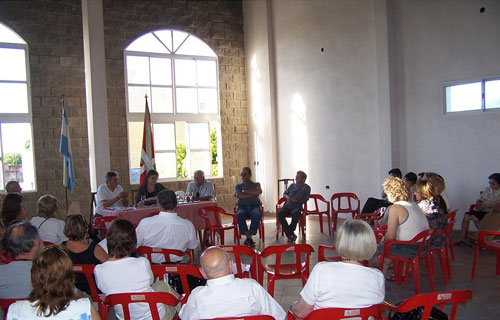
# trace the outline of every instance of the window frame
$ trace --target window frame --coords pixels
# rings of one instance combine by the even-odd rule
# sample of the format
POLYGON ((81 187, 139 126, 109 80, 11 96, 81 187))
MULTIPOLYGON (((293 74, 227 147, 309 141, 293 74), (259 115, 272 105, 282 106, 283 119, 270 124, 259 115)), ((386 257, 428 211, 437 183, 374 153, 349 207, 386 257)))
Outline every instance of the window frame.
MULTIPOLYGON (((170 29, 164 29, 160 30, 155 30, 140 36, 130 43, 129 46, 136 40, 148 34, 160 31, 171 31, 172 39, 174 32, 178 31, 186 34, 186 39, 173 51, 167 48, 170 53, 165 53, 142 51, 124 50, 124 65, 125 91, 127 122, 127 138, 129 138, 129 123, 134 122, 144 123, 144 109, 140 112, 134 112, 130 111, 129 97, 128 90, 129 86, 133 86, 149 88, 148 103, 150 108, 151 120, 151 124, 173 124, 174 128, 175 146, 174 151, 161 149, 157 152, 157 148, 155 143, 155 153, 163 153, 169 154, 174 153, 175 157, 177 156, 177 135, 176 122, 185 122, 186 130, 189 131, 189 125, 192 124, 202 123, 207 124, 208 129, 207 136, 209 141, 209 145, 207 149, 190 149, 189 135, 186 139, 186 153, 185 168, 187 172, 187 178, 172 177, 166 178, 159 178, 158 182, 167 182, 192 180, 193 170, 198 168, 191 168, 191 152, 206 151, 210 152, 210 129, 213 123, 218 123, 217 127, 218 132, 217 137, 219 154, 218 172, 218 176, 212 176, 210 172, 205 172, 206 178, 223 178, 222 143, 222 132, 220 94, 219 67, 218 57, 214 51, 214 56, 186 54, 176 54, 189 37, 193 37, 201 41, 208 46, 205 42, 194 35, 180 30, 170 29), (215 64, 215 83, 213 86, 201 85, 177 85, 175 77, 176 73, 175 63, 176 59, 183 60, 191 60, 195 61, 195 69, 197 66, 197 61, 213 61, 215 64), (197 101, 195 113, 178 112, 177 107, 177 88, 210 89, 216 89, 216 104, 217 110, 214 112, 200 112, 199 94, 197 94, 197 101), (135 56, 148 57, 149 75, 149 84, 137 84, 128 82, 127 61, 127 56, 135 56), (151 82, 151 58, 170 58, 171 81, 171 85, 153 85, 151 82), (172 92, 172 113, 153 113, 154 106, 151 97, 151 88, 158 87, 171 88, 172 92)), ((133 168, 129 160, 129 172, 133 168)), ((129 159, 131 151, 129 147, 129 159)), ((211 168, 211 164, 207 167, 211 168)), ((197 69, 195 71, 197 75, 197 69)))
POLYGON ((491 81, 500 81, 500 76, 493 76, 491 77, 483 78, 452 82, 448 82, 443 84, 443 88, 442 92, 443 96, 443 109, 444 115, 472 114, 477 113, 479 114, 487 112, 496 112, 500 111, 500 108, 486 108, 486 97, 485 86, 486 82, 491 81), (448 111, 447 91, 447 88, 450 88, 454 86, 471 84, 475 83, 481 83, 481 109, 473 109, 458 111, 448 111))
POLYGON ((0 174, 2 174, 0 178, 2 182, 0 186, 0 191, 5 193, 5 184, 9 181, 5 181, 4 162, 5 157, 4 150, 4 146, 1 142, 2 136, 2 131, 1 124, 8 123, 28 123, 30 126, 31 144, 32 152, 31 151, 33 166, 33 189, 29 189, 23 188, 23 192, 28 193, 37 192, 37 176, 34 145, 35 144, 34 137, 32 110, 31 79, 30 81, 29 47, 27 43, 19 34, 0 21, 0 24, 18 36, 25 43, 4 42, 0 41, 0 48, 24 49, 26 79, 25 81, 17 80, 4 80, 0 79, 0 83, 25 83, 27 88, 26 95, 27 93, 27 99, 28 109, 26 113, 0 113, 0 162, 2 166, 0 174))

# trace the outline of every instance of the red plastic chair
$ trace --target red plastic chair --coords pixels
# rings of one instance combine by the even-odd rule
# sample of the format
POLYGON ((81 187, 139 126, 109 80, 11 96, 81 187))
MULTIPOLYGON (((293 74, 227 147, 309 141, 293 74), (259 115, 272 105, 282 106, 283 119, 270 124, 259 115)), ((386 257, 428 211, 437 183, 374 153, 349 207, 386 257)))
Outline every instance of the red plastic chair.
POLYGON ((275 318, 271 316, 267 315, 253 315, 251 316, 247 316, 229 317, 218 318, 208 319, 204 319, 207 320, 274 320, 275 318))
POLYGON ((445 304, 449 303, 453 304, 449 315, 449 319, 452 320, 456 319, 458 304, 466 304, 467 300, 471 299, 473 295, 471 290, 455 290, 453 291, 437 292, 421 294, 409 298, 397 306, 395 306, 386 302, 384 303, 386 307, 396 312, 405 313, 419 307, 424 307, 421 318, 419 319, 425 320, 429 319, 432 308, 434 305, 438 305, 440 310, 444 310, 445 304))
POLYGON ((240 278, 252 278, 257 281, 259 280, 258 273, 258 255, 257 251, 247 246, 241 245, 222 245, 224 246, 219 246, 231 256, 234 256, 233 261, 236 265, 237 271, 233 276, 240 278), (242 256, 247 256, 251 258, 250 271, 242 271, 242 256))
POLYGON ((0 299, 0 309, 4 310, 3 311, 3 319, 7 319, 7 315, 9 306, 15 302, 17 301, 26 300, 24 299, 0 299))
MULTIPOLYGON (((450 236, 447 241, 446 246, 447 246, 451 256, 451 258, 454 262, 455 259, 455 256, 453 242, 451 235, 450 236)), ((458 209, 456 209, 448 213, 446 217, 449 224, 453 224, 454 225, 456 220, 456 216, 458 209)))
POLYGON ((337 229, 338 213, 351 213, 353 218, 360 213, 360 201, 355 193, 334 193, 330 200, 331 204, 332 222, 331 228, 333 233, 335 233, 337 229), (345 206, 342 206, 343 202, 345 206))
POLYGON ((434 254, 437 254, 439 258, 441 267, 443 273, 444 283, 447 287, 449 279, 452 277, 451 265, 450 258, 448 253, 447 244, 451 236, 452 229, 453 227, 453 223, 447 225, 444 229, 438 232, 434 232, 431 237, 437 237, 444 236, 444 240, 439 248, 435 248, 431 247, 429 249, 432 259, 431 265, 434 267, 434 254))
MULTIPOLYGON (((261 209, 261 220, 259 224, 258 230, 259 238, 263 241, 261 242, 265 242, 265 236, 264 213, 264 209, 262 203, 259 205, 261 209)), ((237 205, 233 207, 233 211, 235 215, 236 214, 238 209, 237 205)), ((238 227, 239 239, 242 236, 240 231, 238 227)), ((252 219, 248 218, 247 217, 246 221, 250 221, 252 219)))
MULTIPOLYGON (((281 225, 278 215, 279 210, 281 209, 286 201, 286 197, 281 197, 283 198, 280 198, 276 206, 276 239, 277 241, 279 237, 279 233, 281 225)), ((299 228, 301 232, 303 240, 306 236, 305 229, 305 215, 304 213, 306 209, 307 211, 307 203, 306 203, 301 213, 298 224, 299 224, 299 228)), ((281 227, 281 235, 283 236, 284 235, 284 231, 281 227)), ((288 214, 287 217, 289 216, 288 214)))
MULTIPOLYGON (((327 257, 325 254, 326 251, 335 251, 336 253, 336 246, 320 245, 318 247, 318 262, 328 261, 331 262, 337 262, 342 260, 341 256, 337 255, 327 257)), ((365 266, 367 267, 371 267, 370 262, 364 259, 361 263, 365 266)))
POLYGON ((145 292, 143 293, 129 293, 113 294, 106 296, 104 303, 107 308, 112 307, 116 305, 122 305, 124 318, 125 320, 129 320, 131 319, 130 315, 129 304, 136 303, 147 303, 149 306, 151 314, 151 319, 155 320, 159 320, 161 319, 158 312, 157 305, 159 303, 174 307, 181 301, 170 293, 162 292, 145 292))
MULTIPOLYGON (((304 212, 305 218, 307 218, 307 215, 318 215, 319 217, 320 228, 320 232, 323 233, 323 215, 327 215, 328 227, 328 231, 331 236, 331 230, 330 225, 331 225, 330 202, 326 201, 323 196, 319 194, 310 194, 309 201, 304 207, 304 212), (326 207, 326 210, 321 210, 320 207, 326 207), (311 204, 314 203, 314 205, 311 204)), ((305 223, 307 219, 304 220, 305 223)))
MULTIPOLYGON (((384 263, 384 259, 392 259, 394 272, 397 284, 400 285, 402 281, 402 270, 405 263, 411 267, 413 277, 415 294, 419 294, 420 290, 419 273, 419 259, 425 258, 431 289, 432 291, 436 290, 434 288, 433 274, 431 256, 428 251, 429 245, 429 241, 431 237, 431 230, 425 230, 415 236, 412 240, 406 241, 389 240, 384 243, 384 247, 382 255, 379 256, 379 264, 381 271, 384 263), (415 257, 409 258, 393 255, 390 247, 397 244, 403 245, 416 244, 420 244, 415 257)), ((409 267, 405 270, 409 273, 409 267)))
POLYGON ((265 248, 259 255, 259 282, 263 284, 264 271, 267 275, 268 280, 267 287, 268 292, 272 297, 274 294, 274 284, 276 280, 287 279, 301 279, 304 286, 309 276, 310 268, 310 255, 314 251, 313 247, 308 244, 285 244, 283 245, 272 245, 265 248), (282 263, 284 253, 295 253, 295 263, 282 263), (263 259, 271 256, 275 256, 275 264, 264 264, 263 259), (302 259, 302 255, 306 255, 303 261, 302 259))
POLYGON ((217 232, 220 237, 220 241, 221 245, 224 245, 224 231, 232 229, 234 233, 233 237, 234 239, 234 243, 240 244, 238 229, 237 218, 236 214, 232 213, 226 212, 223 208, 215 206, 207 206, 209 207, 199 208, 199 216, 205 220, 205 224, 206 228, 204 232, 202 243, 202 248, 203 250, 209 233, 210 235, 210 242, 211 246, 215 246, 215 236, 217 232), (221 219, 221 215, 226 215, 232 217, 232 223, 228 224, 222 224, 221 219))
POLYGON ((183 305, 187 300, 190 293, 189 283, 187 277, 189 275, 198 278, 202 279, 203 277, 200 272, 199 268, 191 265, 165 265, 151 265, 151 269, 153 273, 155 280, 165 280, 165 274, 178 274, 181 280, 181 284, 185 295, 181 297, 183 305))
POLYGON ((92 301, 100 303, 99 295, 95 282, 94 276, 94 271, 95 265, 87 264, 73 264, 73 273, 76 274, 83 274, 85 277, 89 286, 91 292, 90 295, 92 301))
POLYGON ((486 241, 485 238, 487 236, 500 236, 500 232, 496 231, 481 231, 478 236, 478 240, 475 245, 475 249, 474 256, 472 272, 471 277, 471 282, 473 282, 475 278, 477 262, 478 259, 479 249, 483 248, 496 251, 496 275, 500 275, 500 241, 498 240, 486 241))
POLYGON ((107 224, 111 223, 111 222, 119 217, 115 216, 106 216, 104 217, 98 217, 94 219, 94 221, 93 228, 98 230, 99 231, 102 238, 103 239, 107 238, 106 237, 107 228, 107 224))
POLYGON ((46 247, 56 245, 54 243, 47 241, 43 241, 44 246, 46 247))
MULTIPOLYGON (((330 308, 318 309, 311 312, 303 319, 306 320, 333 320, 342 319, 373 320, 377 319, 380 320, 384 319, 383 312, 384 314, 385 307, 382 303, 368 307, 364 308, 330 308)), ((288 320, 294 320, 300 318, 296 318, 292 311, 288 311, 288 320)))
POLYGON ((146 246, 141 246, 136 249, 138 256, 145 256, 149 260, 151 264, 153 264, 152 257, 153 254, 161 254, 164 256, 165 262, 172 262, 170 256, 171 255, 177 256, 183 258, 186 254, 188 257, 187 263, 190 264, 192 263, 193 255, 193 250, 189 250, 185 252, 180 250, 160 248, 154 248, 146 246))

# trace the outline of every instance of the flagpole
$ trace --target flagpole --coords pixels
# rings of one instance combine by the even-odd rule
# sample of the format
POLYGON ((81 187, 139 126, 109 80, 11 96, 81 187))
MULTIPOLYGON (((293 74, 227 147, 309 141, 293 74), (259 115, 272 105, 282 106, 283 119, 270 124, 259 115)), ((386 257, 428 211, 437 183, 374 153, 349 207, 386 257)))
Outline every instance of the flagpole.
MULTIPOLYGON (((65 196, 66 212, 68 209, 68 190, 66 186, 65 188, 65 196)), ((65 96, 63 95, 61 100, 59 101, 62 103, 62 107, 64 107, 65 103, 64 98, 65 96)))

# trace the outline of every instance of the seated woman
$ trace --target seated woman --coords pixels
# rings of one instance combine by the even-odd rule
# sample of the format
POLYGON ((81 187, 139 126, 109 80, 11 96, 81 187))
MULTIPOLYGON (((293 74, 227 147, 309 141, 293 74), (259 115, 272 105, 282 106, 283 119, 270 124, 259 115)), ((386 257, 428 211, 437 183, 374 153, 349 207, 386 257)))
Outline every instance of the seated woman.
POLYGON ((473 221, 477 229, 480 230, 480 222, 484 217, 488 213, 496 211, 500 211, 500 173, 493 173, 488 177, 489 181, 489 185, 481 194, 480 198, 476 200, 475 209, 469 212, 466 212, 462 221, 462 227, 460 236, 459 240, 455 245, 462 245, 469 244, 465 242, 471 240, 467 239, 467 241, 465 238, 469 228, 470 221, 473 221))
POLYGON ((72 268, 72 262, 62 246, 50 246, 41 250, 34 259, 31 271, 31 280, 33 289, 26 300, 18 301, 10 306, 7 315, 7 320, 20 319, 85 319, 100 320, 99 314, 94 308, 88 298, 81 298, 81 293, 74 289, 74 284, 72 268))
MULTIPOLYGON (((67 217, 66 224, 64 228, 64 233, 69 240, 63 243, 69 251, 69 256, 74 264, 88 264, 97 265, 107 260, 108 256, 101 246, 97 245, 97 243, 93 242, 89 244, 86 240, 88 233, 87 223, 82 215, 71 215, 67 217)), ((90 288, 83 274, 75 274, 75 286, 80 290, 90 295, 90 288)))
POLYGON ((153 170, 149 170, 146 176, 145 181, 139 188, 136 193, 135 202, 137 204, 142 201, 149 200, 156 200, 156 195, 161 191, 166 188, 161 184, 157 182, 159 175, 157 171, 152 169, 153 170))
MULTIPOLYGON (((429 223, 429 227, 434 229, 437 231, 442 231, 449 224, 446 217, 447 211, 443 210, 443 206, 439 204, 443 202, 434 194, 435 187, 431 180, 419 180, 415 186, 414 197, 415 201, 426 217, 429 223)), ((431 242, 431 246, 437 248, 441 246, 446 236, 442 235, 440 236, 433 236, 431 242)))
POLYGON ((3 226, 6 230, 10 223, 17 220, 29 220, 29 215, 25 209, 22 203, 23 198, 21 194, 17 193, 11 193, 7 194, 3 200, 0 214, 3 226))
POLYGON ((440 175, 436 173, 432 172, 426 172, 422 180, 427 180, 431 182, 434 186, 432 192, 435 200, 439 205, 443 211, 447 213, 449 209, 449 201, 447 196, 444 192, 446 186, 444 178, 440 175))
MULTIPOLYGON (((384 191, 387 195, 389 201, 393 203, 387 210, 385 214, 388 218, 387 226, 387 231, 384 240, 398 240, 407 241, 412 239, 421 232, 429 229, 429 225, 427 219, 418 206, 414 203, 410 202, 410 193, 403 180, 395 177, 389 177, 384 181, 383 186, 384 191)), ((418 249, 418 245, 406 245, 392 248, 392 254, 405 257, 414 257, 418 249)), ((388 259, 384 260, 383 272, 386 276, 389 265, 392 261, 388 259)), ((379 244, 379 253, 383 248, 383 242, 379 244)))
MULTIPOLYGON (((107 235, 107 243, 109 259, 105 262, 96 266, 94 272, 97 286, 103 293, 107 295, 119 293, 140 292, 153 292, 152 286, 154 278, 149 261, 143 257, 135 258, 130 256, 135 252, 137 241, 135 230, 133 225, 129 221, 122 219, 116 219, 110 225, 107 235)), ((151 319, 151 314, 148 306, 140 305, 130 305, 131 319, 135 320, 144 319, 151 319)), ((123 319, 123 311, 120 305, 115 308, 115 313, 119 319, 123 319)), ((158 309, 161 319, 165 314, 165 310, 164 305, 159 305, 158 309)))
POLYGON ((56 244, 60 244, 67 239, 63 232, 65 224, 64 221, 60 220, 54 218, 56 212, 58 208, 57 200, 53 195, 48 194, 40 197, 38 201, 38 216, 33 217, 30 222, 37 228, 41 239, 44 241, 50 242, 56 244))
POLYGON ((336 236, 336 249, 342 258, 341 262, 320 262, 315 265, 307 282, 300 294, 300 299, 292 305, 292 311, 298 317, 303 318, 313 310, 332 307, 339 308, 362 308, 383 302, 385 295, 385 286, 383 274, 377 269, 363 266, 360 261, 371 259, 375 253, 377 248, 375 235, 371 227, 365 222, 361 220, 348 220, 340 228, 336 236))

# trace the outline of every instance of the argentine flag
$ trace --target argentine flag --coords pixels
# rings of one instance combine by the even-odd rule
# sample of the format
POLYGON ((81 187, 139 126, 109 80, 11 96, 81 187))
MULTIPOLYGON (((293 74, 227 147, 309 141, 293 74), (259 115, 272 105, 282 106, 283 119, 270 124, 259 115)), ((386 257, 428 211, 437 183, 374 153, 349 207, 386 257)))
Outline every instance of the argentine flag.
POLYGON ((61 132, 60 145, 59 152, 63 154, 64 157, 63 162, 63 185, 71 192, 73 192, 74 182, 75 177, 72 159, 70 140, 70 136, 66 108, 64 100, 63 99, 62 114, 62 123, 61 132))

